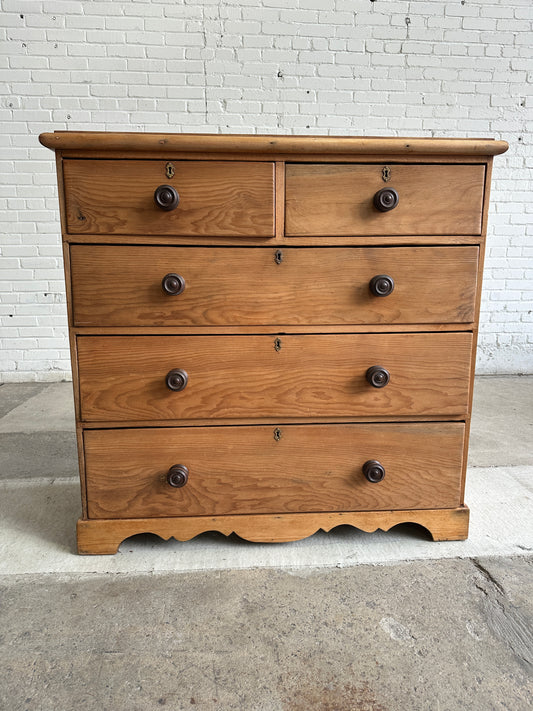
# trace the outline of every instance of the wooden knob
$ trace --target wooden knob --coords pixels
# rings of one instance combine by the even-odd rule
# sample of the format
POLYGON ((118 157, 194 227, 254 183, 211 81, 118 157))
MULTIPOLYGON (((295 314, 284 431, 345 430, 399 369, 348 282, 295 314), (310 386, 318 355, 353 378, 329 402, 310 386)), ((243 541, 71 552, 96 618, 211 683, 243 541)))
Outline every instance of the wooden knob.
POLYGON ((398 193, 392 188, 385 188, 380 190, 374 195, 373 202, 375 208, 379 211, 384 212, 392 210, 398 205, 399 199, 398 193))
POLYGON ((169 485, 175 488, 179 488, 184 487, 188 480, 188 475, 189 471, 187 467, 183 465, 173 465, 169 470, 167 474, 167 481, 169 485))
POLYGON ((167 374, 166 379, 166 385, 170 390, 178 392, 184 390, 188 382, 188 376, 187 372, 181 369, 173 369, 167 374))
POLYGON ((165 293, 171 295, 179 295, 184 291, 185 287, 185 280, 182 276, 175 273, 169 273, 164 276, 162 280, 162 288, 165 293))
POLYGON ((390 374, 388 370, 381 366, 376 365, 369 368, 366 372, 366 379, 373 387, 378 388, 383 388, 389 383, 390 379, 390 374))
POLYGON ((161 209, 165 211, 170 211, 175 209, 179 203, 179 196, 175 188, 169 185, 159 185, 154 192, 154 200, 156 205, 161 209))
POLYGON ((394 288, 394 281, 391 276, 385 275, 376 275, 370 280, 369 287, 372 294, 379 297, 383 297, 387 296, 393 292, 394 288))
POLYGON ((367 460, 363 465, 362 470, 364 475, 369 482, 373 483, 377 483, 383 480, 385 476, 385 470, 383 466, 379 461, 375 460, 367 460))

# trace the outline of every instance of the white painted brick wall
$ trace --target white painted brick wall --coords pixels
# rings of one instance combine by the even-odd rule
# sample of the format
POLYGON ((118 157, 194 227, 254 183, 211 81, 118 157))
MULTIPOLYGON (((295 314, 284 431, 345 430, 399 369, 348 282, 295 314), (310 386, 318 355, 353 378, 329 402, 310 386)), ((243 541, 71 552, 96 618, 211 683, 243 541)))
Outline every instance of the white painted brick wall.
POLYGON ((509 140, 510 150, 495 160, 477 372, 490 373, 533 372, 533 227, 532 152, 533 65, 531 58, 533 3, 529 0, 295 0, 129 0, 2 0, 0 26, 0 208, 2 212, 0 270, 0 377, 6 380, 53 380, 70 376, 58 212, 53 154, 38 144, 39 132, 65 129, 443 136, 487 136, 509 140))

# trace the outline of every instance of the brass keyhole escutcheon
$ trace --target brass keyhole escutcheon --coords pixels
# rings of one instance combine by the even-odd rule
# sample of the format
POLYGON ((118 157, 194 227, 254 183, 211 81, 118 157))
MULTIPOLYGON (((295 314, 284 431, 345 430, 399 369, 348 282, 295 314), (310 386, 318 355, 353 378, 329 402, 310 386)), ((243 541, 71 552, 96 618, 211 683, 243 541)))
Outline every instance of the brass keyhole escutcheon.
POLYGON ((282 342, 280 338, 276 338, 274 342, 274 347, 277 353, 278 352, 280 351, 282 346, 282 342))
POLYGON ((165 174, 168 179, 170 179, 174 177, 175 173, 175 168, 172 162, 167 162, 166 166, 165 167, 165 174))
POLYGON ((282 250, 279 249, 275 251, 274 259, 276 264, 281 264, 281 263, 283 260, 283 254, 282 250))
POLYGON ((282 433, 280 428, 275 428, 273 434, 275 441, 279 441, 281 439, 282 433))
POLYGON ((382 178, 384 182, 388 182, 390 180, 391 176, 391 171, 390 167, 386 166, 384 166, 382 170, 382 178))

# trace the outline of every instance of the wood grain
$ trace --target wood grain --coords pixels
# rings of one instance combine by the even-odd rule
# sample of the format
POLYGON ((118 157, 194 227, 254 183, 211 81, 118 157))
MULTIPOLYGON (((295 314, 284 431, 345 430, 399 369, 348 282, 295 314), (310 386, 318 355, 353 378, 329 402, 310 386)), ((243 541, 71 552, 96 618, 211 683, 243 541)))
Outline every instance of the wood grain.
POLYGON ((224 335, 253 335, 268 334, 273 335, 327 333, 408 333, 433 331, 438 332, 463 331, 472 331, 474 325, 471 321, 461 323, 432 323, 429 328, 427 324, 376 324, 368 325, 364 324, 334 325, 291 325, 278 323, 271 325, 193 326, 155 326, 103 327, 99 326, 75 327, 71 330, 77 335, 224 335))
POLYGON ((70 249, 75 326, 191 326, 222 325, 382 324, 469 323, 473 320, 478 254, 478 247, 334 248, 283 248, 280 265, 275 261, 275 248, 199 248, 72 245, 70 249), (369 281, 377 274, 389 274, 395 281, 394 291, 388 297, 376 297, 369 291, 369 281), (165 294, 160 284, 166 273, 179 273, 186 281, 185 291, 176 297, 165 294))
MULTIPOLYGON (((212 418, 172 419, 151 420, 148 422, 131 420, 119 422, 102 420, 94 421, 82 421, 81 424, 84 430, 93 429, 110 429, 160 427, 179 427, 192 426, 197 427, 253 425, 269 425, 276 426, 282 420, 282 424, 315 424, 318 420, 323 424, 370 424, 379 423, 385 420, 390 423, 394 422, 407 423, 421 421, 420 416, 405 416, 389 415, 385 418, 381 416, 351 416, 305 417, 301 416, 295 417, 285 416, 281 418, 269 417, 217 418, 215 423, 212 418)), ((446 415, 446 421, 455 422, 464 422, 467 415, 446 415)), ((424 415, 423 421, 430 422, 441 422, 443 418, 439 415, 424 415)))
POLYGON ((39 136, 40 143, 54 150, 88 150, 97 152, 118 151, 133 152, 148 151, 152 154, 165 153, 175 150, 212 153, 227 152, 234 155, 251 152, 267 154, 274 153, 324 153, 371 154, 382 152, 389 154, 411 154, 444 155, 449 154, 492 155, 505 152, 508 148, 507 142, 483 138, 418 138, 331 136, 290 136, 235 134, 197 134, 113 132, 79 131, 57 131, 53 133, 44 133, 39 136))
POLYGON ((79 553, 114 553, 124 538, 144 531, 185 540, 210 529, 256 541, 289 541, 346 523, 370 531, 410 521, 426 527, 437 541, 467 538, 468 510, 462 503, 492 155, 507 151, 507 143, 485 139, 445 139, 58 132, 40 136, 41 143, 56 150, 83 500, 83 519, 78 522, 79 553), (192 462, 187 487, 168 493, 163 472, 180 454, 192 462), (178 210, 165 214, 152 204, 155 187, 171 182, 182 197, 178 210), (361 479, 361 457, 386 457, 386 480, 376 485, 361 479), (386 185, 399 191, 400 203, 391 213, 378 213, 370 206, 374 193, 386 185), (181 297, 164 297, 159 284, 164 274, 184 268, 187 287, 181 297), (370 297, 367 283, 376 273, 391 273, 397 286, 389 298, 370 297), (171 393, 163 383, 169 368, 186 366, 191 381, 182 393, 171 393), (373 363, 389 368, 392 382, 381 391, 370 387, 363 376, 373 363), (165 176, 166 161, 175 162, 175 178, 165 176), (384 183, 381 172, 384 165, 391 167, 391 181, 384 183), (283 263, 274 265, 274 250, 283 250, 283 263), (275 426, 283 431, 279 442, 272 437, 275 426), (281 351, 274 351, 274 338, 281 338, 281 351), (90 488, 86 502, 85 464, 90 488))
POLYGON ((390 165, 391 179, 385 183, 382 178, 383 164, 352 165, 326 164, 287 164, 286 169, 286 236, 307 235, 363 235, 479 234, 481 230, 484 171, 483 165, 390 165), (373 207, 373 195, 384 187, 396 189, 400 198, 397 207, 388 212, 380 212, 373 207))
POLYGON ((271 162, 278 163, 290 162, 307 163, 343 163, 347 164, 374 163, 388 164, 393 159, 404 164, 411 164, 430 163, 435 165, 442 164, 485 164, 490 154, 474 153, 447 153, 422 155, 418 153, 410 153, 406 152, 398 154, 398 158, 393 158, 390 153, 380 152, 361 153, 317 152, 301 153, 296 157, 290 153, 285 153, 278 151, 263 153, 256 151, 249 151, 241 153, 230 152, 184 151, 177 149, 170 149, 161 153, 151 153, 145 150, 137 151, 114 150, 67 149, 60 151, 66 159, 76 159, 152 160, 162 156, 166 160, 176 161, 191 160, 205 161, 215 159, 221 161, 271 162))
POLYGON ((331 246, 362 247, 397 246, 440 246, 471 245, 478 246, 485 237, 477 235, 397 235, 393 236, 383 235, 374 235, 370 238, 364 235, 354 236, 313 236, 253 237, 195 236, 193 241, 190 236, 168 235, 151 236, 147 235, 63 234, 63 241, 72 244, 101 244, 163 246, 222 246, 226 247, 239 246, 261 247, 268 246, 277 248, 282 246, 323 247, 331 246))
POLYGON ((352 512, 284 514, 264 514, 211 517, 199 517, 92 520, 79 520, 77 525, 78 553, 83 555, 102 554, 115 554, 123 540, 138 533, 152 533, 166 540, 173 538, 180 541, 187 541, 206 531, 217 531, 227 536, 234 533, 247 541, 277 543, 299 540, 310 536, 319 530, 330 531, 338 526, 349 525, 367 532, 379 530, 387 531, 401 523, 414 523, 427 529, 435 541, 465 540, 468 536, 469 510, 465 505, 454 509, 381 511, 377 512, 352 512))
POLYGON ((275 236, 276 240, 281 240, 284 238, 285 226, 285 163, 279 160, 275 165, 275 236))
POLYGON ((438 508, 451 508, 459 505, 464 424, 419 423, 410 424, 280 426, 280 441, 275 440, 273 427, 235 427, 122 430, 93 430, 85 432, 86 473, 90 518, 140 518, 156 516, 219 515, 235 514, 438 508), (386 470, 385 478, 379 483, 369 483, 362 473, 362 465, 369 459, 379 460, 386 470), (167 471, 175 464, 185 465, 189 470, 188 484, 177 490, 166 482, 167 471))
POLYGON ((122 234, 142 234, 146 235, 173 234, 189 236, 201 235, 218 236, 222 235, 274 237, 274 164, 270 162, 181 161, 175 163, 175 176, 169 180, 165 172, 166 160, 80 160, 64 159, 67 228, 69 233, 122 234), (161 184, 171 184, 178 192, 180 199, 177 209, 166 212, 154 204, 154 191, 161 184))
MULTIPOLYGON (((72 327, 73 323, 73 303, 71 286, 70 263, 70 251, 68 243, 62 242, 62 248, 67 304, 67 315, 69 330, 69 344, 71 365, 74 409, 76 427, 77 457, 80 480, 82 511, 83 516, 87 517, 87 502, 85 482, 85 462, 83 446, 83 430, 80 422, 81 406, 80 408, 77 350, 77 337, 72 327)), ((62 168, 62 157, 58 153, 56 163, 59 191, 59 199, 62 224, 64 220, 64 194, 61 188, 63 179, 62 168)))
POLYGON ((281 349, 276 352, 274 336, 152 336, 78 336, 78 354, 82 418, 89 421, 108 420, 115 421, 192 418, 316 416, 452 415, 466 413, 472 337, 470 333, 423 333, 419 334, 383 334, 289 335, 281 337, 281 349), (367 368, 379 364, 390 371, 391 381, 385 388, 377 389, 368 384, 365 377, 367 368), (188 373, 189 383, 183 392, 172 392, 165 385, 165 375, 174 368, 182 368, 188 373))
POLYGON ((475 301, 475 312, 473 328, 472 347, 472 358, 471 365, 469 394, 468 401, 468 411, 470 415, 466 418, 462 484, 461 497, 463 498, 465 489, 468 459, 468 452, 470 432, 475 370, 476 366, 477 344, 479 332, 479 319, 481 304, 483 271, 486 248, 486 241, 487 223, 489 211, 490 190, 493 164, 493 160, 491 157, 487 162, 485 174, 485 182, 482 227, 482 239, 480 244, 477 287, 475 301))

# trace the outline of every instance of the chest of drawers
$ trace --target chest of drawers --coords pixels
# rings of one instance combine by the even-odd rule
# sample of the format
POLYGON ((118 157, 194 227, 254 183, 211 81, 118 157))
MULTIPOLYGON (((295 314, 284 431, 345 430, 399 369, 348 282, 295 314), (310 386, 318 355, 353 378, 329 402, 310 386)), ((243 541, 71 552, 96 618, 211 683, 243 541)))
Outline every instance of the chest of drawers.
POLYGON ((205 531, 233 532, 250 541, 291 541, 346 523, 370 532, 410 521, 427 528, 435 540, 466 539, 469 513, 464 496, 476 340, 492 159, 507 149, 506 142, 483 139, 425 139, 183 135, 57 132, 40 136, 41 143, 56 151, 71 345, 83 511, 77 530, 80 554, 115 553, 125 537, 144 532, 185 541, 205 531))

